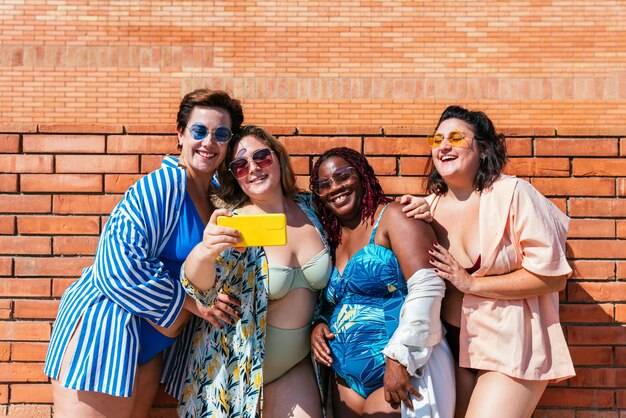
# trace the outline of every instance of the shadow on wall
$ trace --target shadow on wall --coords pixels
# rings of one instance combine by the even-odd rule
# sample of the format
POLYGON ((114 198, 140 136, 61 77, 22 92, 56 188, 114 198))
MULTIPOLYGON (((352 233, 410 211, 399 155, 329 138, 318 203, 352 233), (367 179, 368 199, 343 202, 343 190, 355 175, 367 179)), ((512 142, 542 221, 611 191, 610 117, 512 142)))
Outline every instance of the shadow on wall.
POLYGON ((617 387, 624 384, 617 377, 621 367, 626 366, 626 334, 623 320, 618 313, 619 303, 624 301, 618 290, 617 267, 615 260, 600 260, 578 259, 572 247, 568 243, 567 253, 573 272, 567 283, 565 291, 560 292, 560 315, 562 324, 576 371, 576 376, 565 381, 550 385, 541 400, 534 418, 552 416, 546 413, 554 406, 562 410, 564 404, 576 409, 589 408, 589 413, 599 408, 618 409, 626 408, 626 399, 617 387))

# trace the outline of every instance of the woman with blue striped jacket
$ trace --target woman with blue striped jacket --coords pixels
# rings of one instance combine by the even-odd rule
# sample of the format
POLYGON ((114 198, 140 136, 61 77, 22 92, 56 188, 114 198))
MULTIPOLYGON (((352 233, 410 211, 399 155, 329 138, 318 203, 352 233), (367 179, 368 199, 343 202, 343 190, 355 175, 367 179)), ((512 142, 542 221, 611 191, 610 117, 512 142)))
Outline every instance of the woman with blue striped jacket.
POLYGON ((239 302, 222 294, 212 309, 205 308, 186 296, 179 280, 180 268, 190 250, 201 241, 204 229, 213 211, 209 196, 214 191, 210 181, 225 157, 228 143, 234 132, 238 133, 244 119, 241 103, 224 92, 199 89, 186 95, 180 105, 177 120, 179 158, 165 157, 161 168, 138 180, 127 192, 111 214, 100 237, 93 265, 85 269, 80 279, 70 286, 63 295, 53 330, 44 370, 52 381, 56 417, 147 417, 158 386, 161 369, 162 351, 169 347, 193 312, 219 327, 218 319, 228 322, 228 316, 234 313, 231 306, 239 302))

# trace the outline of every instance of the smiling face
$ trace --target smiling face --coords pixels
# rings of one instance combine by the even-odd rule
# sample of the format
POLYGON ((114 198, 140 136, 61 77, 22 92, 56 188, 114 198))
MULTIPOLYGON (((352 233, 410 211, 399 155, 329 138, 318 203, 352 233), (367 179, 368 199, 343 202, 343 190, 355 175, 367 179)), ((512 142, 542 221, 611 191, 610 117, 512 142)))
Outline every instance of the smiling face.
POLYGON ((187 125, 182 132, 178 132, 178 140, 182 148, 181 153, 181 163, 185 165, 191 176, 196 177, 206 177, 210 180, 220 163, 225 159, 227 148, 227 143, 220 143, 214 140, 213 133, 216 128, 221 125, 231 127, 231 121, 230 114, 225 109, 209 107, 194 107, 190 115, 187 125), (189 127, 196 123, 200 123, 206 126, 210 131, 209 135, 201 140, 194 139, 189 132, 189 127))
POLYGON ((432 160, 437 171, 447 183, 453 182, 459 184, 468 185, 472 185, 477 174, 480 164, 480 151, 478 147, 478 142, 474 138, 474 132, 471 125, 460 119, 451 118, 445 120, 438 126, 437 131, 441 133, 445 138, 439 147, 431 150, 432 160), (447 138, 454 129, 460 130, 464 135, 469 144, 469 148, 463 147, 452 146, 447 138))
POLYGON ((281 178, 281 169, 278 157, 272 152, 271 157, 273 161, 271 165, 261 168, 252 157, 259 157, 262 153, 254 155, 257 151, 270 148, 269 145, 252 135, 247 135, 242 138, 234 149, 233 159, 244 158, 248 160, 248 173, 236 180, 244 193, 253 200, 255 199, 264 199, 276 193, 282 193, 281 178))
MULTIPOLYGON (((361 202, 364 192, 363 188, 354 169, 353 175, 345 181, 331 181, 331 185, 327 194, 319 197, 329 210, 333 212, 342 223, 356 219, 361 219, 361 202)), ((319 179, 333 179, 333 174, 338 170, 344 170, 351 165, 343 158, 338 156, 331 156, 320 164, 318 172, 319 179)))

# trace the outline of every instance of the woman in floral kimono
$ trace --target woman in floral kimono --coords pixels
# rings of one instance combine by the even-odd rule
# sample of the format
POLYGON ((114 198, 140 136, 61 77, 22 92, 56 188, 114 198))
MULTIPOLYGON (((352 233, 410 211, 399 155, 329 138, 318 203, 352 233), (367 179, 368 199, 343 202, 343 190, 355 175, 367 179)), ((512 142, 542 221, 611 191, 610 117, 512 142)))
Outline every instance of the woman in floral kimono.
POLYGON ((195 321, 191 350, 184 372, 186 376, 178 411, 180 416, 209 417, 323 417, 310 355, 310 327, 319 292, 327 284, 332 266, 329 250, 321 227, 310 204, 310 195, 299 193, 286 149, 270 134, 258 126, 247 126, 229 144, 224 167, 219 170, 220 198, 238 214, 285 213, 287 221, 287 245, 274 247, 247 247, 244 251, 232 247, 241 239, 237 230, 216 225, 217 215, 231 215, 227 209, 216 210, 210 220, 201 243, 193 249, 185 262, 181 278, 186 292, 207 306, 213 305, 220 290, 240 300, 240 306, 233 306, 233 321, 218 328, 204 321, 195 321))

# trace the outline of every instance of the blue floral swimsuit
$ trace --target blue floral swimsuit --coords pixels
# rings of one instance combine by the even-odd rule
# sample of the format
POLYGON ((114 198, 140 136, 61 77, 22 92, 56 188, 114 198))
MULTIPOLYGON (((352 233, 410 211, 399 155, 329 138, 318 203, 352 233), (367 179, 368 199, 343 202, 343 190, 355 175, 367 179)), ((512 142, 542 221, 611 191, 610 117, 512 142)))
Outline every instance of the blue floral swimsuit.
POLYGON ((403 276, 397 259, 390 249, 374 244, 375 235, 386 205, 377 218, 368 244, 357 252, 348 262, 342 275, 334 266, 329 284, 324 293, 327 303, 334 308, 329 325, 331 330, 335 335, 335 339, 329 341, 333 361, 332 368, 336 374, 345 380, 351 388, 365 398, 382 386, 385 369, 385 361, 382 351, 398 326, 400 311, 407 294, 406 282, 403 276))

